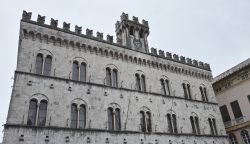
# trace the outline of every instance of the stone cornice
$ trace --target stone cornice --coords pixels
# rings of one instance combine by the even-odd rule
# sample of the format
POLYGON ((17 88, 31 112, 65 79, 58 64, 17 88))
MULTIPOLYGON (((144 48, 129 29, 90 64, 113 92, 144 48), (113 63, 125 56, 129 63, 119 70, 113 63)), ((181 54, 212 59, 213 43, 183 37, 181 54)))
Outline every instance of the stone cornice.
POLYGON ((60 80, 70 82, 81 84, 86 84, 95 86, 108 88, 113 89, 126 91, 140 93, 149 95, 147 94, 149 94, 153 96, 158 96, 164 98, 179 99, 188 101, 193 102, 201 103, 206 104, 216 105, 217 107, 218 103, 211 102, 207 102, 198 100, 189 99, 185 99, 183 95, 183 97, 181 96, 173 96, 163 95, 158 93, 148 92, 144 92, 130 89, 121 87, 113 87, 101 84, 94 83, 90 82, 85 82, 73 80, 59 77, 51 76, 40 75, 32 73, 19 71, 15 71, 15 77, 16 75, 16 74, 20 74, 29 75, 42 78, 47 78, 56 80, 60 80))
POLYGON ((42 127, 36 126, 32 126, 17 124, 4 124, 4 128, 6 129, 11 128, 21 128, 42 130, 46 129, 49 130, 53 130, 57 131, 60 130, 67 131, 84 132, 82 131, 89 132, 105 133, 116 134, 137 134, 154 135, 163 135, 180 136, 187 136, 202 137, 221 138, 225 138, 228 136, 224 135, 198 135, 190 133, 175 133, 177 134, 171 133, 161 133, 157 132, 153 133, 146 133, 138 131, 129 131, 125 130, 121 131, 116 131, 101 129, 80 129, 74 128, 62 127, 48 126, 42 127))

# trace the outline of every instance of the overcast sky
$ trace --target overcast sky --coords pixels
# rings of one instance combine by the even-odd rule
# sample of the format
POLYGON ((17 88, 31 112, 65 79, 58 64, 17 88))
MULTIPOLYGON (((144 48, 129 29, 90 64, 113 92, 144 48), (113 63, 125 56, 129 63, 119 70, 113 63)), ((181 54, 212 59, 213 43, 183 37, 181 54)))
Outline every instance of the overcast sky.
MULTIPOLYGON (((0 18, 1 16, 0 26, 1 30, 0 35, 1 44, 0 63, 1 68, 0 75, 1 78, 0 89, 1 102, 0 107, 0 125, 5 124, 13 81, 14 72, 16 67, 16 63, 20 21, 23 10, 33 12, 32 19, 36 21, 37 14, 46 15, 46 23, 49 23, 51 17, 59 20, 59 26, 62 26, 63 21, 70 22, 72 31, 75 25, 83 26, 83 32, 87 28, 93 29, 95 34, 98 31, 108 34, 115 35, 115 22, 120 19, 121 12, 128 13, 130 18, 136 15, 140 20, 144 19, 149 21, 150 33, 148 38, 149 46, 153 47, 209 63, 211 66, 213 75, 216 76, 249 57, 250 51, 250 0, 150 0, 96 0, 15 0, 0 0, 0 18)), ((0 132, 0 142, 3 135, 0 132)), ((1 131, 4 126, 0 126, 1 131)))

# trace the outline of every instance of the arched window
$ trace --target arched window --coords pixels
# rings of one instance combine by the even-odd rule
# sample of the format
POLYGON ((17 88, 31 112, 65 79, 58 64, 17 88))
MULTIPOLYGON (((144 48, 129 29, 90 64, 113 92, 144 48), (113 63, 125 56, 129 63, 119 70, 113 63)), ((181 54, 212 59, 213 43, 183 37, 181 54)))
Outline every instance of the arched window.
POLYGON ((140 124, 142 132, 151 132, 152 131, 151 124, 151 113, 149 111, 145 112, 144 111, 140 111, 140 124))
POLYGON ((201 93, 202 99, 202 101, 208 101, 206 88, 201 86, 199 88, 201 93))
POLYGON ((73 80, 77 80, 85 82, 86 80, 86 63, 82 62, 80 65, 80 67, 78 61, 74 61, 73 63, 72 78, 73 80))
POLYGON ((45 60, 43 74, 47 76, 50 76, 51 72, 52 58, 50 55, 47 55, 45 60))
POLYGON ((42 74, 43 64, 43 56, 40 52, 36 57, 36 74, 42 74))
POLYGON ((33 98, 30 102, 28 114, 28 118, 27 125, 34 125, 32 126, 36 125, 36 121, 37 111, 37 100, 34 99, 33 98))
POLYGON ((136 89, 140 91, 141 91, 141 86, 140 77, 138 73, 135 74, 136 84, 136 89))
POLYGON ((80 105, 78 109, 78 107, 77 104, 73 103, 71 105, 71 120, 70 127, 73 128, 85 128, 86 122, 86 106, 83 104, 80 105))
POLYGON ((212 124, 212 119, 210 118, 208 118, 209 126, 210 126, 210 130, 212 135, 215 135, 214 131, 213 122, 212 124))
POLYGON ((117 71, 118 70, 114 69, 112 71, 112 85, 113 87, 117 87, 118 86, 118 82, 117 71))
POLYGON ((111 81, 112 83, 111 76, 111 69, 110 68, 106 68, 106 83, 108 86, 112 86, 112 84, 111 81))
POLYGON ((232 132, 230 135, 229 133, 229 140, 230 144, 238 144, 236 137, 232 132))
POLYGON ((192 129, 192 133, 195 134, 200 134, 199 120, 198 117, 194 116, 196 117, 193 116, 190 116, 190 120, 192 129))
POLYGON ((81 104, 83 105, 80 105, 79 114, 79 128, 85 128, 86 120, 86 110, 85 105, 81 104))
POLYGON ((70 127, 73 128, 77 128, 77 118, 78 120, 77 114, 78 116, 77 111, 77 105, 73 103, 72 105, 71 103, 71 122, 70 127))
POLYGON ((117 108, 114 110, 113 108, 109 107, 108 110, 108 129, 111 130, 121 130, 120 115, 120 110, 121 109, 117 108))
POLYGON ((79 65, 77 61, 75 61, 73 62, 73 66, 72 79, 74 80, 78 80, 79 78, 79 65))
POLYGON ((178 133, 177 125, 176 116, 175 114, 169 114, 168 112, 167 116, 168 124, 168 131, 171 133, 178 133))
POLYGON ((47 110, 47 102, 46 100, 42 100, 41 99, 40 104, 37 103, 39 102, 35 99, 31 99, 33 100, 30 100, 29 110, 28 112, 28 116, 27 125, 37 126, 35 125, 41 126, 45 126, 46 122, 47 110), (39 105, 39 107, 37 106, 39 105))
POLYGON ((184 97, 187 99, 192 99, 191 95, 190 86, 189 84, 183 83, 182 84, 184 93, 184 97))
POLYGON ((136 84, 136 88, 139 92, 140 91, 146 92, 146 80, 145 75, 141 74, 143 75, 141 75, 137 73, 135 75, 136 84))
POLYGON ((244 143, 245 144, 250 144, 250 138, 247 130, 242 130, 241 132, 241 136, 244 143))
POLYGON ((40 103, 39 108, 38 121, 38 125, 41 126, 45 126, 46 122, 47 108, 47 101, 46 100, 42 100, 40 103))
POLYGON ((83 62, 82 61, 80 68, 80 81, 81 81, 85 82, 86 80, 86 64, 83 62))
POLYGON ((218 134, 216 124, 216 122, 214 118, 208 118, 209 125, 210 127, 211 135, 217 135, 218 134))
POLYGON ((145 76, 143 75, 141 75, 141 87, 142 91, 144 91, 145 93, 146 89, 146 83, 145 76))
POLYGON ((167 80, 161 79, 160 79, 162 90, 164 95, 170 95, 169 81, 170 80, 165 79, 167 80))

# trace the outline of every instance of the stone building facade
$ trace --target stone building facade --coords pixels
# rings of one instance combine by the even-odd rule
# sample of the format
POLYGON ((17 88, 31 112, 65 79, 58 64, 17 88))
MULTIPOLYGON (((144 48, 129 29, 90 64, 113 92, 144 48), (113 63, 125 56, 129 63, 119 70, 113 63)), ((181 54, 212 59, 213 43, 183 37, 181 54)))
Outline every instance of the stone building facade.
POLYGON ((73 144, 101 144, 105 143, 118 144, 197 144, 227 144, 226 135, 211 83, 212 75, 208 64, 159 50, 152 48, 149 53, 147 38, 149 31, 148 21, 143 20, 141 24, 136 17, 129 19, 127 14, 121 14, 121 20, 116 23, 116 43, 113 39, 113 36, 107 35, 107 39, 103 39, 103 33, 97 32, 95 37, 92 30, 87 29, 86 34, 82 34, 82 28, 75 25, 75 31, 71 31, 69 23, 63 22, 63 28, 58 28, 58 20, 52 19, 50 24, 45 24, 45 16, 38 15, 37 21, 31 20, 31 13, 24 11, 21 19, 17 65, 7 120, 5 125, 3 143, 8 144, 22 143, 27 144, 62 144, 66 143, 73 144))
POLYGON ((250 57, 248 59, 230 69, 225 72, 214 78, 213 82, 213 86, 220 109, 225 127, 231 144, 250 144, 250 135, 249 137, 250 129, 250 88, 249 90, 250 85, 250 81, 249 77, 250 73, 250 57))

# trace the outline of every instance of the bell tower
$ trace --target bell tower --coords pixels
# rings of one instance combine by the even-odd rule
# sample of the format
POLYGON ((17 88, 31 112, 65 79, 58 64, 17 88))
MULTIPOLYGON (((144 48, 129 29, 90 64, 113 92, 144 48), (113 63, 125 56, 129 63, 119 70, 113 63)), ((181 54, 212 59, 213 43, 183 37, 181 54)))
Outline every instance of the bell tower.
POLYGON ((147 38, 149 34, 149 30, 148 21, 142 20, 142 23, 139 22, 138 17, 133 16, 132 20, 131 21, 128 17, 128 14, 122 13, 121 17, 121 21, 117 21, 116 26, 116 30, 117 42, 124 46, 125 46, 130 49, 147 53, 149 52, 147 38))

